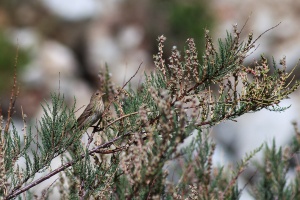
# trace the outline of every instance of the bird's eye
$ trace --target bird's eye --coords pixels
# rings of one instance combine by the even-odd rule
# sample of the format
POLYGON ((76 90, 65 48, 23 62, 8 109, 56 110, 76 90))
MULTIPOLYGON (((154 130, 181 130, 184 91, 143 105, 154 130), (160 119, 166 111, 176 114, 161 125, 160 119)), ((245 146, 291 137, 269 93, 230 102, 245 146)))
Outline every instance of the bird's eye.
POLYGON ((99 94, 100 93, 96 93, 97 97, 99 94))

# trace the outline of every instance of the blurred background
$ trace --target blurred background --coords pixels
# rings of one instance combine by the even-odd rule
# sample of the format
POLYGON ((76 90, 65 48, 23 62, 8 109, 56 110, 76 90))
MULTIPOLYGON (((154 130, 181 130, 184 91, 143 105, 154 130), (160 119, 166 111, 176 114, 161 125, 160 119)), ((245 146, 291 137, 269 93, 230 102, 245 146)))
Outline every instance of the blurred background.
MULTIPOLYGON (((57 92, 59 87, 61 92, 65 95, 67 102, 71 105, 75 95, 78 108, 88 103, 91 93, 99 86, 98 73, 108 66, 114 81, 117 85, 122 85, 135 71, 143 61, 142 69, 137 77, 133 79, 132 84, 136 86, 142 79, 144 71, 148 72, 154 70, 152 57, 157 51, 157 36, 164 34, 167 38, 165 50, 167 56, 174 44, 179 50, 183 51, 186 39, 190 37, 195 38, 200 56, 203 52, 204 46, 204 29, 209 29, 215 41, 226 36, 226 30, 231 32, 233 24, 237 23, 240 30, 251 14, 248 24, 244 30, 244 37, 253 30, 255 38, 269 28, 281 22, 280 26, 264 35, 258 42, 260 46, 246 61, 250 63, 264 53, 270 60, 273 56, 278 63, 283 56, 287 56, 287 64, 291 68, 296 65, 300 56, 300 28, 299 24, 300 14, 300 1, 287 0, 283 3, 279 0, 247 0, 243 1, 235 0, 183 0, 58 0, 1 0, 0 5, 0 102, 5 116, 9 101, 10 90, 12 86, 16 53, 18 48, 18 61, 17 65, 18 83, 20 94, 15 107, 17 111, 14 115, 14 119, 21 122, 20 105, 23 105, 24 112, 33 122, 41 117, 42 111, 40 104, 43 100, 48 100, 51 92, 57 92)), ((214 160, 216 166, 230 162, 234 163, 251 150, 259 146, 263 141, 271 142, 273 138, 281 145, 287 145, 290 141, 293 132, 292 121, 299 121, 299 92, 295 92, 290 99, 283 101, 281 105, 286 106, 292 105, 290 109, 282 113, 273 113, 266 110, 238 118, 236 122, 227 122, 219 125, 211 130, 213 136, 218 144, 214 160)), ((243 199, 251 199, 248 195, 244 194, 243 199)))

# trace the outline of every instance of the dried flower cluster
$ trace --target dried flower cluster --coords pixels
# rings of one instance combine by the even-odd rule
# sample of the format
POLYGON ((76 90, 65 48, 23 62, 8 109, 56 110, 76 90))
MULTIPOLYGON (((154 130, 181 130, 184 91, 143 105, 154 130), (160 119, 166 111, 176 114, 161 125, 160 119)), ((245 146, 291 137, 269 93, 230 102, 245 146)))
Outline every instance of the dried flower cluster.
POLYGON ((256 39, 253 42, 253 33, 249 34, 248 39, 246 43, 241 43, 239 38, 240 34, 237 29, 237 25, 234 25, 234 30, 233 37, 229 36, 225 41, 219 41, 219 52, 217 52, 207 30, 205 35, 206 41, 206 49, 203 57, 203 63, 199 64, 197 53, 193 39, 187 39, 187 48, 184 53, 185 57, 182 57, 177 49, 173 49, 168 66, 162 57, 163 51, 162 47, 165 40, 164 36, 159 37, 159 50, 158 55, 154 57, 156 67, 162 73, 162 78, 166 84, 165 87, 169 94, 171 99, 171 106, 180 101, 184 104, 185 108, 190 110, 193 114, 192 119, 197 121, 197 126, 209 125, 211 126, 224 120, 235 118, 247 112, 254 112, 270 106, 275 109, 280 109, 277 105, 281 99, 286 98, 289 94, 297 89, 299 83, 291 84, 293 80, 289 79, 292 73, 287 73, 285 58, 280 61, 282 68, 276 68, 275 63, 273 72, 272 73, 266 59, 263 55, 260 61, 255 61, 254 66, 247 67, 243 65, 244 60, 255 46, 256 39))

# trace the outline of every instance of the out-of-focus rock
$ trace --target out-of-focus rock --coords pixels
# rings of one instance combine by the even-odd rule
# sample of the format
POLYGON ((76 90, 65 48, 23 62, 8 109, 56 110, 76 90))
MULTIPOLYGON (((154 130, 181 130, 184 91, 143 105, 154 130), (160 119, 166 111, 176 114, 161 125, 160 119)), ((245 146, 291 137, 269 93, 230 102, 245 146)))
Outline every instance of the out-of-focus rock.
MULTIPOLYGON (((142 74, 146 67, 151 61, 150 57, 146 50, 141 47, 143 41, 144 33, 140 27, 134 25, 121 27, 118 34, 114 34, 107 23, 106 19, 102 19, 102 23, 98 23, 95 25, 90 27, 87 34, 87 54, 89 63, 88 68, 89 71, 97 71, 106 64, 107 64, 112 74, 112 78, 117 85, 121 85, 124 84, 124 80, 129 79, 135 72, 138 68, 138 67, 143 61, 143 66, 139 73, 138 78, 142 74)), ((141 78, 133 79, 133 85, 137 84, 141 78)))
POLYGON ((74 21, 87 19, 97 15, 98 12, 98 8, 102 5, 101 1, 93 0, 63 0, 65 1, 57 0, 44 0, 42 1, 51 12, 63 18, 64 19, 74 21))

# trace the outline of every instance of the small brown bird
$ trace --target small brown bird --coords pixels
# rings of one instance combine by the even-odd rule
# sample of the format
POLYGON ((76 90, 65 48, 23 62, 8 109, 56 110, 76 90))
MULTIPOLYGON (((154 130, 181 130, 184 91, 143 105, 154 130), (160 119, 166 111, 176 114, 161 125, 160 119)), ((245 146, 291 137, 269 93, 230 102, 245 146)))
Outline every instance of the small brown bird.
POLYGON ((83 112, 77 120, 77 127, 78 129, 82 129, 86 127, 89 127, 96 123, 101 117, 104 110, 104 104, 102 98, 102 96, 106 93, 103 93, 98 90, 91 96, 90 102, 83 112))

